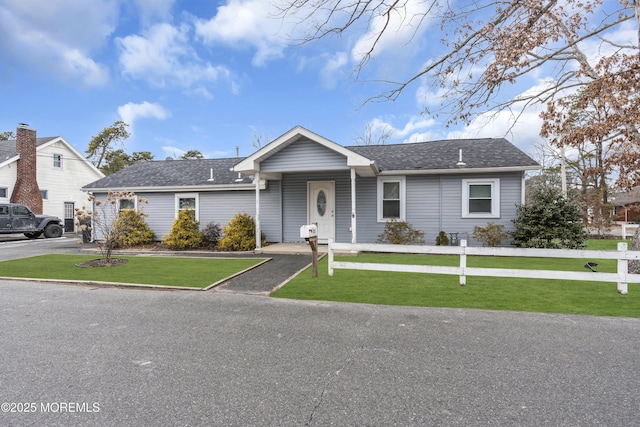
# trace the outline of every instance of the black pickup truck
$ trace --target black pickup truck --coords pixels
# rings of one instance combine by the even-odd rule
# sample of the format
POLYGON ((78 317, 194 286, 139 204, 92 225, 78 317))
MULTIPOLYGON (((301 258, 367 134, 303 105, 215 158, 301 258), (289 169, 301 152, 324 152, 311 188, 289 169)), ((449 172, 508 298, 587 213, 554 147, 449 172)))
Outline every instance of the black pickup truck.
POLYGON ((34 239, 43 234, 47 238, 61 237, 63 233, 62 221, 57 217, 34 214, 29 208, 22 204, 4 203, 0 203, 0 234, 10 234, 23 233, 26 237, 34 239))

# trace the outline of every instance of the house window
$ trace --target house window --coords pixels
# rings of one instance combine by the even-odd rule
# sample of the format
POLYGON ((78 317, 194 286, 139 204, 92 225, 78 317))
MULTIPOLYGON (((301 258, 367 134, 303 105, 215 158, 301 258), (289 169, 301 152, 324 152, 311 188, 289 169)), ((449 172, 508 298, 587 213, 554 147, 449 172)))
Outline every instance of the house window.
POLYGON ((406 202, 405 191, 405 177, 379 177, 378 182, 377 197, 378 203, 377 210, 378 222, 384 222, 390 219, 394 219, 405 220, 405 206, 406 202))
POLYGON ((491 179, 487 180, 481 179, 470 179, 468 180, 462 180, 462 218, 500 218, 500 179, 491 179))
POLYGON ((62 154, 53 154, 53 167, 55 168, 62 169, 63 165, 63 158, 62 154))
POLYGON ((8 190, 8 189, 4 187, 0 187, 0 198, 7 198, 8 190))
POLYGON ((48 200, 48 190, 40 190, 40 192, 42 200, 48 200))
POLYGON ((198 206, 199 202, 198 193, 184 193, 182 194, 176 194, 175 217, 177 218, 179 211, 183 209, 193 210, 195 212, 195 216, 196 220, 199 220, 199 208, 198 206))
POLYGON ((136 209, 136 199, 134 198, 128 199, 124 198, 118 200, 119 205, 117 210, 121 211, 125 209, 136 209))

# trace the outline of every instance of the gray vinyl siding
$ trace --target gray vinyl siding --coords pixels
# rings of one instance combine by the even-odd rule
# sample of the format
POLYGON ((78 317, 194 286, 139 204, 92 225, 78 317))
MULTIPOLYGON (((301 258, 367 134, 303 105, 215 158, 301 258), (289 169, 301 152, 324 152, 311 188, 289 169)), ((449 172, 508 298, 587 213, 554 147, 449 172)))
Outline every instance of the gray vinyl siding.
MULTIPOLYGON (((406 176, 406 220, 412 227, 425 232, 425 244, 434 245, 437 234, 442 230, 448 233, 459 233, 459 238, 467 238, 471 246, 479 244, 472 239, 474 226, 484 226, 489 222, 503 225, 506 231, 514 230, 512 221, 515 217, 517 205, 521 203, 522 172, 499 174, 457 175, 426 176, 406 176), (476 178, 489 179, 500 178, 500 218, 479 219, 475 218, 462 218, 462 180, 476 178)), ((378 236, 384 229, 384 223, 377 222, 377 178, 359 178, 357 184, 357 242, 362 243, 371 243, 376 241, 378 236)))
POLYGON ((262 162, 259 169, 264 172, 297 172, 314 170, 316 171, 341 170, 348 170, 346 157, 334 151, 319 144, 306 139, 301 139, 278 152, 262 162))
POLYGON ((139 204, 138 207, 143 209, 146 214, 145 220, 154 233, 156 240, 162 240, 163 236, 168 234, 175 218, 175 193, 138 193, 138 197, 144 198, 148 200, 148 204, 139 204))
POLYGON ((307 182, 312 181, 335 181, 335 198, 336 206, 335 213, 336 241, 343 242, 351 242, 351 234, 349 230, 351 224, 350 214, 351 210, 350 172, 346 171, 327 173, 322 172, 299 174, 285 174, 282 178, 282 203, 283 233, 283 242, 300 242, 304 240, 299 237, 300 227, 308 222, 307 201, 307 182))
MULTIPOLYGON (((238 213, 247 213, 255 217, 255 191, 247 190, 236 191, 200 192, 198 196, 199 202, 199 220, 202 229, 211 222, 218 223, 221 227, 225 225, 238 213)), ((175 219, 175 193, 138 193, 137 196, 148 200, 147 204, 139 203, 138 207, 143 209, 146 214, 145 220, 154 233, 156 240, 160 240, 169 233, 175 219)), ((282 234, 280 215, 280 184, 277 180, 268 183, 267 189, 261 191, 261 230, 266 234, 268 242, 280 242, 282 234)), ((101 200, 106 199, 106 194, 95 194, 101 200)))
POLYGON ((406 180, 406 192, 407 196, 406 207, 406 221, 416 228, 424 232, 425 244, 435 244, 435 239, 440 229, 441 223, 440 208, 441 204, 440 191, 440 176, 408 176, 406 180))
POLYGON ((485 226, 490 222, 504 226, 506 232, 515 230, 512 221, 516 215, 516 208, 521 202, 522 173, 516 173, 472 175, 442 176, 442 230, 448 233, 454 232, 459 233, 459 238, 466 238, 470 246, 480 244, 472 238, 474 226, 485 226), (500 178, 500 218, 462 218, 462 179, 487 179, 500 178))
MULTIPOLYGON (((378 235, 384 230, 384 224, 377 223, 377 178, 373 177, 362 178, 358 177, 356 184, 356 217, 357 221, 356 234, 357 243, 374 243, 378 235)), ((349 240, 342 242, 351 242, 349 235, 349 240)))

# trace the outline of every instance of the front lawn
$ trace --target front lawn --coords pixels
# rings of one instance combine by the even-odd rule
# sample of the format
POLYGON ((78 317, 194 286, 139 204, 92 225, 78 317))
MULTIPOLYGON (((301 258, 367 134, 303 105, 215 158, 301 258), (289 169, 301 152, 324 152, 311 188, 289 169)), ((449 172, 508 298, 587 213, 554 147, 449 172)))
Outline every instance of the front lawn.
MULTIPOLYGON (((467 286, 459 286, 458 276, 445 275, 347 270, 335 270, 333 277, 327 275, 327 257, 319 261, 318 278, 312 278, 310 270, 305 271, 279 290, 273 293, 273 297, 395 305, 462 308, 577 314, 626 317, 640 317, 640 284, 629 284, 629 295, 618 295, 616 283, 586 282, 555 280, 476 277, 467 277, 467 286)), ((587 260, 572 259, 478 257, 468 257, 468 266, 473 267, 586 271, 584 265, 587 260)), ((415 263, 451 266, 459 266, 459 258, 454 256, 389 254, 369 254, 352 257, 335 257, 338 261, 396 263, 400 264, 415 263)), ((617 240, 588 242, 590 249, 616 249, 617 240)), ((588 260, 598 262, 598 271, 616 272, 616 260, 588 260)))
POLYGON ((265 260, 256 258, 210 258, 149 256, 117 257, 127 258, 128 263, 116 266, 105 267, 82 268, 75 265, 95 259, 96 255, 75 255, 52 254, 0 262, 0 277, 30 278, 39 279, 120 283, 183 287, 205 288, 221 280, 253 266, 265 260))

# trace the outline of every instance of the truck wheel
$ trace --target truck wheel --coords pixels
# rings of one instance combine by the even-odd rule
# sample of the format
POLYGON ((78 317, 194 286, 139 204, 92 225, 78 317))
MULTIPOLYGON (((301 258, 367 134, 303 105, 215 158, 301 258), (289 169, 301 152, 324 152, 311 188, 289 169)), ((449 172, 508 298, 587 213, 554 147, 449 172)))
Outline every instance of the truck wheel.
POLYGON ((27 238, 31 239, 35 239, 39 237, 42 233, 43 232, 26 232, 28 233, 23 233, 27 238))
POLYGON ((58 224, 50 224, 46 226, 44 230, 44 234, 46 238, 54 238, 61 237, 63 233, 62 227, 58 224))

